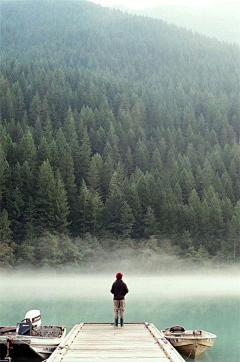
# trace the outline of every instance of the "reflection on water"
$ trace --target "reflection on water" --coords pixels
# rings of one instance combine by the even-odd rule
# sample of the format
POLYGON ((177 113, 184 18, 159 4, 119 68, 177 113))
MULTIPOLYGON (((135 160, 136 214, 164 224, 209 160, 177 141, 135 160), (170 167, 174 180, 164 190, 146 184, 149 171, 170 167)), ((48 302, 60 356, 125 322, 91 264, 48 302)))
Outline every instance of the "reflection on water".
MULTIPOLYGON (((26 350, 22 352, 16 351, 16 353, 11 353, 12 362, 41 362, 44 360, 30 350, 28 349, 26 349, 26 350)), ((0 356, 1 358, 5 358, 6 356, 6 348, 2 347, 0 347, 0 356)))
MULTIPOLYGON (((181 325, 189 329, 202 329, 216 334, 217 338, 214 347, 199 358, 198 362, 240 362, 239 346, 240 336, 240 281, 238 276, 228 275, 223 276, 210 275, 190 276, 156 276, 152 277, 140 276, 136 277, 126 276, 125 280, 128 285, 130 291, 126 298, 126 313, 125 318, 126 322, 150 322, 155 324, 158 329, 162 329, 175 325, 181 325)), ((110 293, 110 287, 114 279, 114 275, 100 275, 96 276, 82 275, 54 275, 43 276, 35 275, 31 278, 23 274, 16 276, 5 276, 0 278, 1 299, 0 304, 0 325, 14 325, 23 319, 27 311, 31 309, 41 309, 42 325, 67 325, 68 332, 77 323, 84 322, 108 322, 113 320, 113 312, 112 297, 110 293)))

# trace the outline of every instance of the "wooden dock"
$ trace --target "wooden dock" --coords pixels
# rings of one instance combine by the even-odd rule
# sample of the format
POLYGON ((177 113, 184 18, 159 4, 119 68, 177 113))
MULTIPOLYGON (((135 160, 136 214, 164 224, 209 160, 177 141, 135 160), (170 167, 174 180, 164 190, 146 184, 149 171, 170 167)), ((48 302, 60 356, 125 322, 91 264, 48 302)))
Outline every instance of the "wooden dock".
POLYGON ((164 337, 164 336, 153 324, 145 323, 127 323, 122 327, 114 328, 112 324, 108 323, 83 323, 74 326, 63 341, 48 359, 47 362, 127 362, 186 362, 181 356, 164 337))

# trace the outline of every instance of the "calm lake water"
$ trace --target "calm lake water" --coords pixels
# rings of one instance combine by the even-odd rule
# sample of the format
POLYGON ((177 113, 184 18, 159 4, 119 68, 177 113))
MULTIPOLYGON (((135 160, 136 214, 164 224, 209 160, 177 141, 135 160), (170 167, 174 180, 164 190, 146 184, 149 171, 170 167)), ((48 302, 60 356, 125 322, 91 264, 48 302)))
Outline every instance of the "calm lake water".
MULTIPOLYGON (((132 276, 126 274, 123 279, 128 285, 130 292, 126 299, 126 305, 125 322, 150 322, 155 324, 158 329, 162 329, 175 325, 180 325, 190 329, 202 329, 216 334, 217 338, 214 347, 204 354, 198 361, 231 362, 240 362, 240 279, 238 273, 230 273, 219 275, 210 272, 199 275, 184 276, 174 275, 167 276, 161 275, 157 276, 145 275, 132 276)), ((0 325, 14 325, 22 320, 29 309, 41 309, 42 325, 67 325, 68 332, 75 324, 82 322, 106 322, 113 321, 112 295, 110 293, 110 289, 115 273, 102 275, 70 274, 59 274, 52 272, 45 274, 39 274, 31 272, 5 273, 1 272, 0 277, 0 325)))

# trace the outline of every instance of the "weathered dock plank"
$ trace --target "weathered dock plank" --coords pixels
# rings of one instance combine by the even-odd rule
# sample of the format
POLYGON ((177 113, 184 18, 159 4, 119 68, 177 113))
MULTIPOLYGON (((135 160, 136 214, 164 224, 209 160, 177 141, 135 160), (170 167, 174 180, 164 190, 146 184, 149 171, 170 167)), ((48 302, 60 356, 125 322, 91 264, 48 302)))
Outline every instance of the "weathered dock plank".
POLYGON ((164 337, 162 333, 152 324, 146 323, 128 323, 123 327, 113 328, 113 325, 108 323, 83 323, 74 326, 65 339, 59 346, 47 361, 48 362, 94 362, 125 362, 129 361, 144 362, 184 362, 184 360, 179 354, 164 337))

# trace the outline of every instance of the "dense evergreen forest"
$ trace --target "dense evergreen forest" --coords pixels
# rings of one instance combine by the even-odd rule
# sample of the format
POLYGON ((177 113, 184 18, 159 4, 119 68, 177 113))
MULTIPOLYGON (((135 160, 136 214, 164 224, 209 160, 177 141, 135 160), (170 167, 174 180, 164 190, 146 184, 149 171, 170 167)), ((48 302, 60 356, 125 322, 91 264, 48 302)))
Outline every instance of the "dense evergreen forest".
POLYGON ((88 2, 22 1, 18 2, 1 2, 1 64, 0 87, 1 109, 0 132, 0 265, 54 265, 70 263, 80 264, 94 259, 106 257, 111 250, 121 249, 115 253, 124 258, 124 249, 130 249, 138 253, 148 249, 157 254, 168 251, 184 258, 201 261, 210 259, 224 262, 237 261, 240 257, 240 190, 239 107, 239 47, 214 40, 157 20, 124 13, 118 10, 110 10, 88 2))

